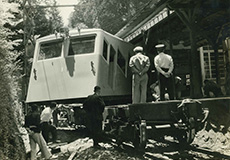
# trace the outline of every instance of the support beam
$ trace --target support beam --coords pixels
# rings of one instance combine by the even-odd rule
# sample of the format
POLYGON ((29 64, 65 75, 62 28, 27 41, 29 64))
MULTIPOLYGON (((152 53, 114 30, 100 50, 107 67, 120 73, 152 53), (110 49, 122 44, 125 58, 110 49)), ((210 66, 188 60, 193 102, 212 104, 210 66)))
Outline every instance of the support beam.
POLYGON ((194 34, 200 35, 206 39, 213 48, 214 49, 215 59, 215 63, 216 77, 216 81, 218 85, 220 83, 219 70, 219 60, 218 62, 219 57, 218 50, 218 46, 215 42, 217 41, 218 36, 211 37, 213 38, 207 36, 204 31, 203 33, 199 26, 194 23, 195 20, 194 19, 190 19, 190 21, 187 20, 189 20, 188 16, 184 16, 186 15, 184 11, 182 14, 180 10, 177 10, 176 12, 181 19, 183 23, 184 22, 189 29, 190 31, 194 32, 194 34))
POLYGON ((218 49, 218 45, 214 45, 213 47, 215 56, 215 63, 216 77, 216 83, 219 84, 220 84, 220 80, 219 69, 219 56, 218 49))
POLYGON ((192 31, 190 31, 191 50, 190 57, 190 81, 191 79, 190 88, 190 96, 193 98, 201 98, 203 96, 202 93, 201 86, 202 88, 202 79, 201 75, 200 58, 198 50, 197 52, 196 39, 196 35, 195 37, 196 32, 192 31))
MULTIPOLYGON (((190 57, 190 67, 191 65, 190 72, 190 81, 191 79, 190 88, 190 96, 193 98, 199 98, 203 96, 202 93, 201 86, 202 88, 201 75, 201 70, 200 65, 199 52, 197 51, 196 40, 196 36, 197 34, 201 34, 201 31, 199 27, 194 23, 195 21, 195 9, 189 8, 188 9, 184 8, 182 9, 175 9, 175 11, 178 16, 187 27, 189 29, 190 33, 191 50, 190 57)), ((169 8, 174 9, 170 6, 169 4, 169 8)))
MULTIPOLYGON (((170 54, 173 58, 173 49, 172 38, 171 29, 170 16, 170 12, 169 8, 167 14, 168 18, 167 16, 168 23, 168 27, 167 25, 168 29, 168 33, 169 41, 169 46, 170 54)), ((174 99, 176 99, 176 95, 175 92, 176 94, 175 87, 175 74, 171 75, 173 76, 173 85, 174 83, 173 88, 173 93, 174 99)), ((175 72, 175 69, 174 70, 175 72)))

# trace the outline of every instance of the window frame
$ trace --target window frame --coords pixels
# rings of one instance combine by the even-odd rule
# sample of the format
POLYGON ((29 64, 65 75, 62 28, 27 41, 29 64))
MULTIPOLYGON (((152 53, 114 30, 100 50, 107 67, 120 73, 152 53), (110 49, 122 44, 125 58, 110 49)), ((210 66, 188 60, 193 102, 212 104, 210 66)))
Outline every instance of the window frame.
POLYGON ((126 78, 127 76, 127 58, 126 60, 122 53, 120 49, 118 47, 117 54, 117 64, 122 72, 125 76, 126 78), (119 53, 123 59, 125 63, 124 64, 124 71, 119 64, 119 53))
POLYGON ((69 39, 68 47, 66 53, 67 51, 66 56, 68 57, 77 56, 91 54, 95 53, 96 47, 96 42, 97 34, 93 33, 95 34, 80 35, 79 37, 79 35, 75 36, 71 36, 69 39), (94 37, 94 43, 93 52, 86 53, 76 54, 70 55, 69 52, 70 47, 71 43, 72 38, 73 39, 80 38, 87 38, 88 37, 94 37))
POLYGON ((38 51, 37 49, 38 53, 37 51, 37 56, 36 60, 39 61, 43 61, 47 60, 54 59, 62 57, 63 51, 63 39, 51 39, 53 40, 43 41, 39 42, 38 47, 38 51), (47 58, 43 59, 39 59, 41 47, 42 44, 54 43, 55 42, 61 42, 61 52, 59 56, 55 57, 47 58))
POLYGON ((103 43, 102 56, 108 64, 109 62, 110 56, 109 58, 110 54, 110 46, 111 46, 105 38, 104 37, 103 43), (104 55, 104 44, 108 45, 107 46, 106 53, 106 58, 104 55))

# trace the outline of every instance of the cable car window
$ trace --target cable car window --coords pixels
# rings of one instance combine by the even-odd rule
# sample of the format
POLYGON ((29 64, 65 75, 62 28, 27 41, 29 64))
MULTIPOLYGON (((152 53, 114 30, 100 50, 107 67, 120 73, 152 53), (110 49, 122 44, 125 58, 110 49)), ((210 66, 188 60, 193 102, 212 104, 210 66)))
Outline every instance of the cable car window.
POLYGON ((116 52, 112 45, 110 47, 109 65, 109 71, 108 84, 112 87, 110 88, 114 88, 115 82, 114 84, 115 80, 115 58, 116 52))
POLYGON ((110 60, 108 61, 113 62, 114 62, 114 57, 116 53, 115 49, 114 49, 112 45, 110 48, 110 60))
POLYGON ((61 56, 62 46, 62 41, 51 41, 53 42, 49 42, 41 43, 40 45, 40 49, 39 53, 38 60, 41 60, 53 58, 61 56))
POLYGON ((103 56, 105 59, 106 60, 107 60, 107 56, 108 46, 107 42, 104 40, 103 51, 103 56))
POLYGON ((117 62, 120 67, 125 74, 125 72, 126 63, 125 59, 119 50, 118 51, 118 58, 117 62))
POLYGON ((77 55, 82 54, 93 53, 94 51, 95 41, 95 37, 97 36, 89 36, 87 37, 80 37, 72 38, 70 41, 69 51, 68 55, 77 55))

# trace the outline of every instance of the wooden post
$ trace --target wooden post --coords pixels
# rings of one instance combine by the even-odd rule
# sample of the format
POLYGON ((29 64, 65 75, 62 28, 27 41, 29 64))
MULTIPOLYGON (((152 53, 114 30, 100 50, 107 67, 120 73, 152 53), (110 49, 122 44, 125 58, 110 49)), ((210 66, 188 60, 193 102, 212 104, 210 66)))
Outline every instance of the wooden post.
MULTIPOLYGON (((196 35, 198 34, 202 34, 199 28, 194 22, 194 17, 195 11, 194 13, 195 8, 193 9, 189 8, 185 9, 187 8, 183 9, 175 9, 175 11, 178 16, 186 26, 189 29, 190 33, 191 50, 190 57, 190 94, 191 98, 200 98, 203 96, 202 93, 201 87, 202 87, 201 77, 200 58, 198 50, 197 52, 196 39, 196 35)), ((173 8, 171 7, 169 6, 169 8, 173 8)))
POLYGON ((201 86, 202 88, 201 75, 200 59, 199 52, 197 50, 196 42, 196 38, 195 34, 196 34, 195 30, 190 30, 190 37, 191 45, 190 62, 190 67, 191 65, 190 72, 191 73, 190 76, 191 83, 190 86, 190 94, 192 98, 198 98, 202 97, 202 93, 201 86))
MULTIPOLYGON (((170 20, 170 11, 168 8, 167 14, 168 18, 167 16, 168 22, 168 30, 169 44, 169 48, 170 54, 172 57, 173 59, 173 47, 172 40, 171 29, 171 25, 169 24, 171 24, 169 20, 170 20)), ((173 93, 174 99, 176 99, 175 84, 175 74, 171 75, 173 76, 173 93)), ((175 70, 175 66, 174 64, 174 69, 173 74, 175 70)))
POLYGON ((170 55, 173 56, 173 47, 171 39, 172 39, 171 34, 171 24, 170 26, 171 23, 169 21, 170 15, 170 11, 168 8, 167 15, 168 17, 167 18, 169 23, 168 24, 168 31, 169 43, 170 55))
POLYGON ((219 84, 220 84, 219 68, 219 59, 218 46, 217 45, 213 45, 214 52, 215 56, 215 63, 216 77, 216 83, 219 84))

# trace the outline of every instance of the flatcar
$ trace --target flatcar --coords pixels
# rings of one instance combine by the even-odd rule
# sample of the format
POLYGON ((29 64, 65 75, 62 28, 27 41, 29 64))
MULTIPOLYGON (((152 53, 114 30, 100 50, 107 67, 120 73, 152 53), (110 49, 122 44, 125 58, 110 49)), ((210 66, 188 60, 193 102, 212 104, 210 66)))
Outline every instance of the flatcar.
POLYGON ((196 133, 202 129, 207 119, 209 112, 201 107, 201 102, 197 100, 186 99, 184 100, 177 100, 165 101, 153 103, 143 103, 126 105, 112 106, 105 108, 104 117, 104 131, 116 139, 116 141, 119 145, 123 142, 131 142, 135 148, 139 150, 144 151, 148 141, 148 139, 153 139, 157 141, 164 139, 164 136, 171 136, 184 147, 192 143, 195 137, 196 133))
POLYGON ((111 100, 111 97, 116 100, 122 97, 131 97, 131 75, 128 66, 129 59, 132 54, 133 45, 119 38, 100 29, 83 29, 74 31, 63 30, 66 31, 39 38, 36 42, 31 73, 28 88, 26 103, 62 102, 70 103, 77 102, 81 102, 90 94, 92 94, 94 86, 99 85, 102 89, 101 96, 103 96, 104 100, 111 100))

